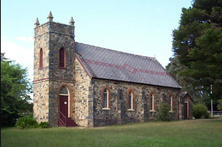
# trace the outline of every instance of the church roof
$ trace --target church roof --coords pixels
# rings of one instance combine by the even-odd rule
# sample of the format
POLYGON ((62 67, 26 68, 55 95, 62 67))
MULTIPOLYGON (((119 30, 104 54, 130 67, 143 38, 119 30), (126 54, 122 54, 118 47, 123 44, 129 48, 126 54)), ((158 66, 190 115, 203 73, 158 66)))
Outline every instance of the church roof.
POLYGON ((113 80, 129 82, 145 84, 177 88, 181 88, 177 83, 167 72, 161 65, 154 57, 141 56, 113 50, 86 44, 76 42, 75 44, 76 56, 84 68, 87 73, 91 78, 95 78, 113 80))
POLYGON ((181 99, 185 98, 185 96, 191 97, 190 98, 193 103, 193 99, 192 98, 187 91, 185 92, 180 92, 180 95, 181 99))

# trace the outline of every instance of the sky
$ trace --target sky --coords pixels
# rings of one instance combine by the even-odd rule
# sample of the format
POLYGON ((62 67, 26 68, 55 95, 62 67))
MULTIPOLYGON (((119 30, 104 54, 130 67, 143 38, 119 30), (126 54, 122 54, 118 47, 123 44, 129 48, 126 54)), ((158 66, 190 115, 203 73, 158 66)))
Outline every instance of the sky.
POLYGON ((1 0, 1 53, 5 52, 5 56, 28 69, 28 77, 32 83, 33 79, 34 43, 34 24, 38 16, 40 25, 46 23, 49 12, 50 10, 54 18, 53 21, 65 24, 69 24, 70 18, 73 17, 75 22, 75 40, 78 42, 102 47, 115 50, 144 56, 155 57, 161 64, 164 68, 169 62, 169 58, 173 56, 172 47, 172 31, 178 28, 182 9, 183 7, 187 8, 191 6, 191 0, 119 0, 65 0, 67 1, 55 0, 51 1, 47 0, 39 0, 35 1, 29 0, 1 0))

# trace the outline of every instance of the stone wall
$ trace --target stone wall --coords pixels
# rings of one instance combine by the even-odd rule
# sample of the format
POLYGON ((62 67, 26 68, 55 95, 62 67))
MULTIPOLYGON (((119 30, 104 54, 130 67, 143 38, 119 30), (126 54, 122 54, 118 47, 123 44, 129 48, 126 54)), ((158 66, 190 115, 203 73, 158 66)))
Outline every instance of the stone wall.
POLYGON ((33 84, 33 118, 37 120, 39 122, 48 122, 49 116, 49 81, 47 80, 43 81, 38 81, 34 83, 33 84))
POLYGON ((48 29, 46 24, 43 25, 39 27, 35 28, 34 45, 34 81, 37 80, 41 79, 48 78, 49 74, 49 56, 48 58, 49 50, 49 34, 48 29), (39 69, 39 55, 40 51, 41 47, 43 51, 43 68, 41 69, 39 69))
POLYGON ((49 35, 48 31, 47 24, 42 25, 42 26, 35 28, 35 32, 34 39, 35 39, 34 44, 34 72, 33 91, 33 112, 34 110, 33 116, 37 121, 38 122, 44 122, 44 121, 48 122, 49 114, 49 78, 48 80, 49 74, 49 60, 48 56, 49 50, 49 35), (39 54, 41 47, 43 51, 43 67, 41 70, 39 67, 39 54))
POLYGON ((35 37, 34 50, 34 79, 33 83, 34 85, 33 89, 34 93, 33 100, 34 98, 34 118, 39 122, 44 121, 48 121, 50 124, 50 126, 57 126, 58 124, 59 95, 59 88, 63 85, 69 88, 70 95, 69 99, 72 104, 69 109, 71 114, 74 98, 74 93, 73 95, 74 87, 74 47, 75 43, 74 36, 74 26, 68 25, 52 22, 48 22, 44 24, 35 28, 35 32, 34 39, 35 37), (59 50, 63 47, 65 51, 65 67, 60 69, 59 64, 59 50), (39 54, 41 47, 43 51, 43 68, 39 69, 39 54))
POLYGON ((49 32, 50 36, 49 51, 48 57, 49 55, 49 77, 50 79, 69 80, 74 80, 74 46, 75 42, 73 34, 74 30, 74 26, 67 25, 63 24, 55 23, 49 23, 49 32), (65 52, 65 68, 60 68, 59 65, 59 52, 62 47, 64 48, 65 52))
POLYGON ((72 114, 72 118, 74 118, 76 123, 80 126, 88 126, 88 117, 89 119, 88 112, 89 107, 88 102, 89 96, 90 90, 89 92, 90 84, 90 79, 86 72, 84 70, 82 66, 78 60, 79 59, 75 58, 75 80, 74 97, 74 103, 75 107, 73 107, 72 114))
POLYGON ((183 100, 180 96, 179 101, 179 120, 185 119, 184 118, 184 109, 183 100))
POLYGON ((144 85, 124 82, 120 82, 112 81, 107 80, 93 79, 94 91, 93 89, 94 97, 94 126, 99 126, 117 124, 122 124, 130 122, 140 122, 156 120, 157 112, 159 108, 160 101, 164 101, 168 102, 169 94, 172 94, 173 98, 173 110, 170 114, 171 121, 178 119, 178 98, 180 89, 178 89, 163 87, 144 85), (102 102, 101 96, 103 87, 109 86, 111 93, 111 105, 110 110, 103 110, 101 102, 102 102), (133 89, 135 96, 135 110, 128 110, 126 107, 126 101, 127 93, 130 88, 133 89), (149 109, 150 103, 150 94, 151 90, 155 96, 155 104, 156 109, 153 111, 149 109), (122 91, 121 96, 118 96, 120 90, 122 91))

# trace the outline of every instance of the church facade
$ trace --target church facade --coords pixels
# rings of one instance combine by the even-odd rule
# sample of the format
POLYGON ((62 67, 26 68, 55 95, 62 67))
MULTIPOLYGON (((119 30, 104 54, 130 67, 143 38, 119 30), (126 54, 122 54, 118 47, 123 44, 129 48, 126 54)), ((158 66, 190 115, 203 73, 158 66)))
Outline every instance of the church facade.
MULTIPOLYGON (((33 104, 34 118, 39 122, 49 122, 50 126, 82 126, 89 127, 109 125, 116 125, 125 124, 131 122, 138 122, 153 121, 157 119, 158 111, 162 101, 169 103, 170 107, 170 120, 184 119, 184 111, 180 93, 181 88, 176 82, 165 70, 155 58, 131 54, 81 43, 75 41, 75 29, 73 17, 70 21, 69 25, 53 22, 53 17, 50 11, 48 18, 48 22, 40 25, 37 17, 34 32, 34 59, 33 104)), ((193 104, 190 101, 189 108, 193 104)))

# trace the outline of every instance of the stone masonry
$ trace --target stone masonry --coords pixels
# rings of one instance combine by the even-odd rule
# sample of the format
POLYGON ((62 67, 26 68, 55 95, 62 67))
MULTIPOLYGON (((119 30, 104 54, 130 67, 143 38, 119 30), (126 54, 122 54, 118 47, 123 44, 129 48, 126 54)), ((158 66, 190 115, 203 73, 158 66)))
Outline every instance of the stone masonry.
POLYGON ((164 101, 168 102, 169 94, 172 94, 173 98, 173 110, 170 114, 171 120, 178 120, 178 101, 179 91, 178 89, 153 86, 121 82, 105 80, 93 79, 94 87, 94 125, 97 126, 117 124, 119 123, 124 124, 130 122, 142 122, 156 120, 157 110, 158 112, 160 101, 164 101), (101 97, 102 89, 106 86, 110 87, 111 93, 111 105, 110 110, 103 110, 101 103, 101 97), (134 90, 135 98, 135 110, 127 110, 126 106, 126 102, 127 92, 130 88, 134 90), (153 111, 149 109, 150 103, 150 97, 149 95, 152 90, 155 96, 155 104, 156 110, 153 111), (117 92, 121 90, 122 93, 120 97, 117 92), (121 115, 118 116, 119 112, 121 115))
POLYGON ((53 18, 51 12, 50 12, 47 23, 39 25, 38 18, 35 24, 34 35, 34 77, 33 86, 34 92, 33 101, 34 105, 33 107, 34 113, 33 117, 39 122, 49 122, 50 126, 58 126, 58 121, 60 116, 59 112, 60 108, 60 90, 64 85, 68 91, 68 117, 75 121, 78 126, 92 127, 96 126, 113 125, 119 125, 131 122, 138 122, 155 121, 157 118, 157 113, 160 106, 160 102, 164 101, 168 103, 171 96, 173 99, 173 111, 170 111, 170 116, 171 120, 177 120, 182 118, 181 114, 182 112, 182 105, 179 98, 180 88, 175 88, 165 87, 119 81, 105 79, 91 78, 82 64, 75 55, 75 45, 74 22, 72 17, 69 25, 53 22, 53 18), (108 87, 110 90, 110 96, 111 96, 109 109, 102 109, 102 95, 104 87, 108 87), (134 94, 133 109, 127 109, 127 101, 128 93, 131 88, 134 94), (65 67, 59 67, 59 53, 61 48, 65 48, 65 67), (40 49, 43 49, 43 68, 39 68, 40 49), (150 109, 151 94, 154 94, 155 111, 150 109))
MULTIPOLYGON (((33 83, 34 91, 34 96, 33 98, 34 104, 33 108, 34 112, 34 118, 39 122, 45 121, 49 122, 51 126, 57 126, 58 118, 59 98, 58 100, 59 94, 58 92, 62 85, 69 85, 70 89, 70 95, 74 96, 73 92, 74 82, 74 43, 75 45, 74 36, 74 25, 67 25, 54 22, 50 21, 40 26, 36 25, 35 30, 34 37, 35 41, 34 46, 34 79, 33 83), (59 68, 59 51, 62 47, 65 48, 65 68, 59 68), (39 54, 41 48, 43 51, 43 68, 39 69, 39 54)), ((69 99, 73 100, 73 97, 69 99)))

